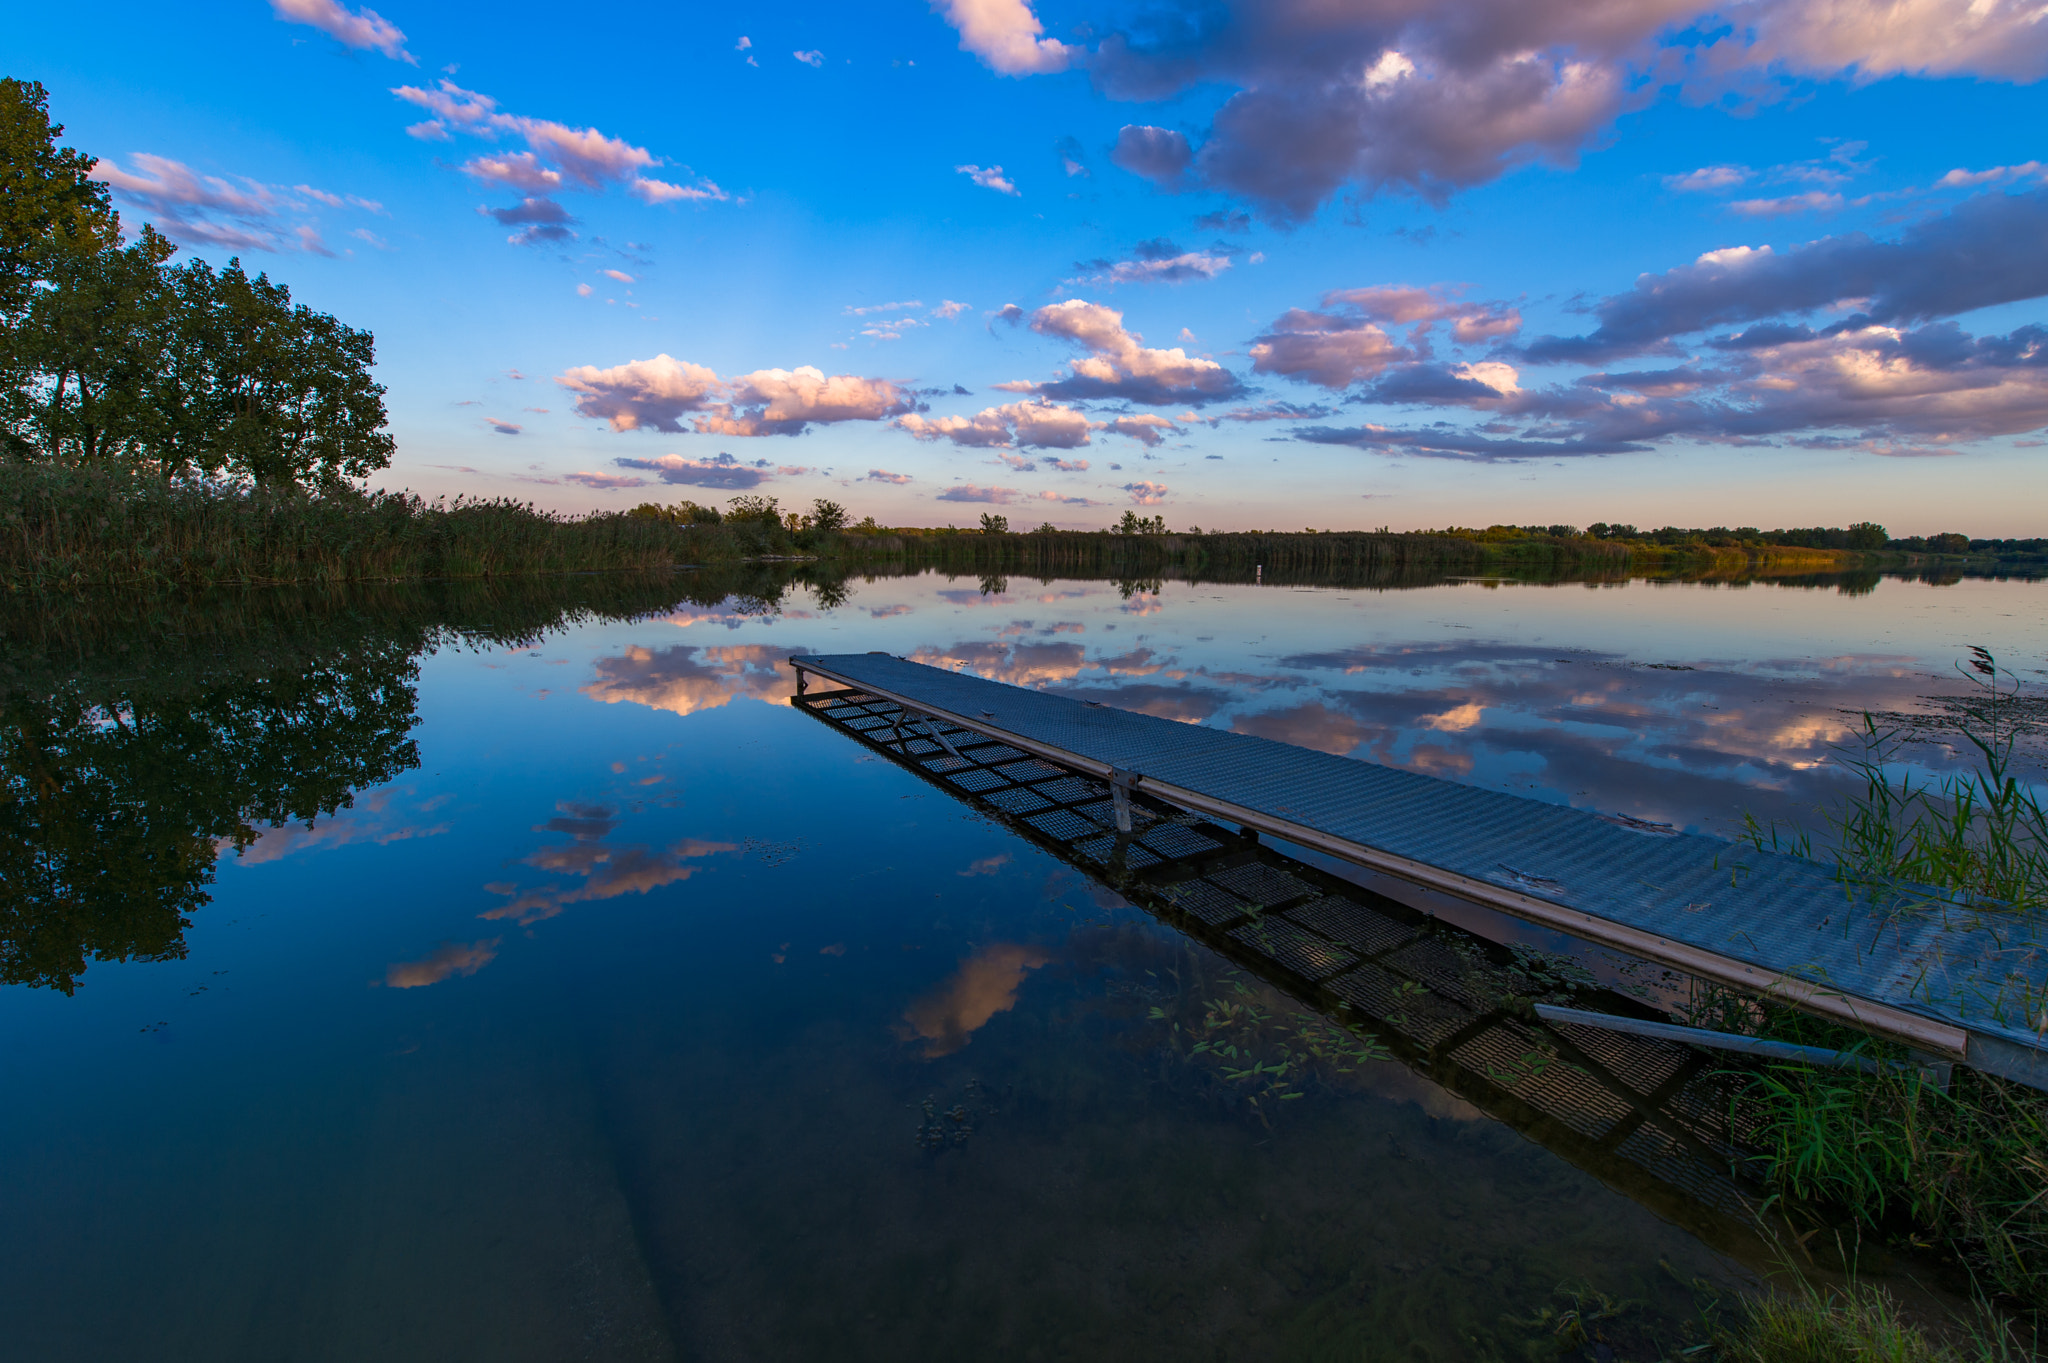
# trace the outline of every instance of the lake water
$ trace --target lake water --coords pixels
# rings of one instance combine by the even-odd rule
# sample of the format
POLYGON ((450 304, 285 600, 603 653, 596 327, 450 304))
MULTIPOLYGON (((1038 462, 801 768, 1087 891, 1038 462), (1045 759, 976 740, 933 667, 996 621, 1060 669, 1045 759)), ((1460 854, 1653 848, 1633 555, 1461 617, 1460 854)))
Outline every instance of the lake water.
POLYGON ((822 589, 558 585, 546 600, 472 594, 249 599, 193 617, 142 606, 9 626, 0 956, 0 1357, 30 1359, 1526 1358, 1573 1340, 1563 1312, 1596 1322, 1584 1356, 1660 1358, 1685 1343, 1705 1303, 1753 1287, 1763 1260, 1733 1236, 1394 1059, 1309 1064, 1292 1100, 1263 1105, 1173 1035, 1172 1021, 1237 1008, 1317 1026, 1287 995, 918 776, 790 706, 790 653, 879 651, 1551 800, 1732 836, 1743 814, 1808 822, 1843 789, 1838 754, 1869 711, 1926 717, 1901 759, 1937 774, 1957 761, 1940 698, 1972 695, 1953 665, 1977 644, 2031 683, 2048 667, 2048 587, 2030 582, 1540 585, 1468 581, 1396 590, 915 576, 822 589))

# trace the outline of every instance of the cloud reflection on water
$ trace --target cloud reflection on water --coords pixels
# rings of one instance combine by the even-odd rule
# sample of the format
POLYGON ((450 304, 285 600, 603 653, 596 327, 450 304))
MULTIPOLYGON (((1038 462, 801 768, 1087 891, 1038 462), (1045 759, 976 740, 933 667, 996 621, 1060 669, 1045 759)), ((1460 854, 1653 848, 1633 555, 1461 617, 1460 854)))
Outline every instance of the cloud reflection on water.
POLYGON ((1831 795, 1833 747, 1854 744, 1861 708, 1912 708, 1930 680, 1904 657, 1876 654, 1811 660, 1757 659, 1737 663, 1645 664, 1614 654, 1482 639, 1402 643, 1282 655, 1265 671, 1184 665, 1185 653, 1207 651, 1186 643, 1091 655, 1085 645, 996 638, 920 647, 912 659, 1188 723, 1214 723, 1247 734, 1537 798, 1729 833, 1746 809, 1766 818, 1805 818, 1831 795))
POLYGON ((922 1056, 931 1060, 955 1052, 968 1045, 972 1034, 998 1014, 1012 1009, 1026 973, 1051 961, 1051 955, 1039 948, 1021 944, 997 943, 982 948, 964 961, 950 978, 912 1004, 905 1012, 897 1034, 905 1041, 922 1040, 922 1056))
POLYGON ((623 653, 595 660, 595 679, 580 688, 582 694, 606 703, 631 702, 685 716, 725 705, 737 697, 779 704, 795 694, 794 675, 780 663, 792 654, 806 652, 800 647, 778 645, 740 645, 713 647, 678 645, 658 650, 631 644, 623 653))
POLYGON ((497 956, 500 938, 470 943, 444 942, 428 956, 418 961, 395 963, 388 968, 383 983, 389 988, 408 989, 435 984, 452 977, 474 975, 497 956))

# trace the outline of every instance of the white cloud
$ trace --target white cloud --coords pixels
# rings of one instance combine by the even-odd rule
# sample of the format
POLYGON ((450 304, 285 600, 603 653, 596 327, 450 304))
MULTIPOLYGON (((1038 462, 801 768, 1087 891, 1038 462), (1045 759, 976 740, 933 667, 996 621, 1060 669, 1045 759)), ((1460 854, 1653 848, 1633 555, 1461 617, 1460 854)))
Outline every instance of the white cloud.
POLYGON ((1099 260, 1088 265, 1095 273, 1068 280, 1069 284, 1088 283, 1106 285, 1134 283, 1176 283, 1213 279, 1231 267, 1232 261, 1227 254, 1197 251, 1189 251, 1169 256, 1150 256, 1118 261, 1099 260))
POLYGON ((1936 188, 1964 188, 2015 180, 2048 178, 2048 166, 2036 159, 2021 164, 1988 168, 1982 171, 1970 171, 1959 168, 1951 170, 1934 183, 1936 188))
POLYGON ((824 56, 822 52, 817 50, 800 50, 792 53, 795 60, 815 68, 821 68, 824 62, 824 56))
POLYGON ((1124 329, 1122 312, 1078 298, 1040 308, 1031 317, 1034 331, 1073 342, 1091 353, 1071 362, 1067 378, 1041 383, 1019 381, 997 385, 1006 391, 1035 393, 1042 397, 1061 399, 1121 399, 1153 405, 1196 403, 1238 395, 1243 386, 1233 374, 1215 361, 1187 355, 1181 348, 1161 349, 1143 347, 1141 336, 1124 329))
MULTIPOLYGON (((138 152, 129 158, 134 169, 126 171, 110 159, 96 162, 90 176, 109 185, 119 198, 146 211, 154 225, 172 239, 191 245, 212 246, 228 250, 301 251, 331 256, 312 223, 286 226, 277 220, 289 211, 302 211, 306 206, 280 197, 273 188, 242 176, 236 184, 222 177, 199 174, 180 161, 138 152)), ((324 202, 341 197, 314 192, 310 195, 324 202)), ((370 207, 369 201, 357 200, 358 206, 370 207)))
POLYGON ((1043 27, 1025 0, 935 0, 934 6, 961 35, 960 48, 981 58, 992 70, 1005 75, 1043 74, 1063 70, 1079 56, 1082 50, 1042 36, 1043 27))
POLYGON ((526 151, 496 152, 475 156, 461 168, 472 177, 525 194, 543 196, 570 188, 596 193, 616 184, 650 205, 677 201, 726 202, 732 197, 710 180, 699 177, 684 185, 643 173, 666 163, 649 150, 600 131, 503 112, 492 97, 462 88, 444 77, 434 88, 395 87, 392 92, 404 101, 429 111, 435 117, 407 129, 410 135, 427 140, 451 140, 454 131, 489 139, 510 133, 525 139, 526 151))
POLYGON ((1810 191, 1802 194, 1777 197, 1731 201, 1727 206, 1730 211, 1749 217, 1775 217, 1807 212, 1836 212, 1844 207, 1844 197, 1838 193, 1823 191, 1810 191))
POLYGON ((1115 433, 1138 440, 1149 448, 1156 447, 1168 436, 1177 433, 1177 428, 1170 419, 1154 414, 1139 414, 1117 417, 1108 423, 1108 428, 1115 433))
POLYGON ((678 418, 684 413, 702 411, 724 391, 717 375, 712 369, 675 359, 664 353, 647 360, 638 360, 603 370, 587 365, 569 369, 555 379, 557 384, 579 395, 575 409, 582 416, 607 420, 614 431, 645 429, 682 433, 678 418))
POLYGON ((968 175, 977 185, 1011 196, 1020 196, 1020 192, 1012 182, 1006 178, 1000 165, 986 167, 970 164, 954 166, 955 172, 968 175))
POLYGON ((931 315, 944 320, 951 320, 972 308, 969 304, 948 299, 942 301, 941 305, 933 309, 931 315))
POLYGON ((1727 164, 1705 166, 1692 171, 1663 177, 1663 183, 1669 189, 1680 192, 1715 192, 1731 188, 1747 181, 1754 173, 1746 166, 1727 164))
POLYGON ((375 49, 389 58, 417 65, 417 61, 405 48, 405 34, 368 7, 353 13, 335 0, 271 0, 274 13, 280 20, 316 27, 352 49, 375 49))
POLYGON ((1042 401, 1028 401, 987 408, 972 417, 956 416, 929 418, 913 412, 897 417, 895 424, 921 441, 948 440, 958 446, 986 448, 1029 447, 1069 449, 1090 444, 1090 431, 1099 428, 1082 413, 1072 408, 1042 401))

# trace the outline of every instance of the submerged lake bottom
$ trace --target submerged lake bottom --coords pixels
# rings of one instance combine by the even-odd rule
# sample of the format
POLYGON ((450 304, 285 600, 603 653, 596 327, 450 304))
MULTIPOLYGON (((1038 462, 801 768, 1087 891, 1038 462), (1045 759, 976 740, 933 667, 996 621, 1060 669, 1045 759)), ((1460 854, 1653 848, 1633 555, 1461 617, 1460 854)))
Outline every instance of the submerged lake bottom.
MULTIPOLYGON (((1741 1201, 1613 1172, 1522 1077, 1550 1060, 1502 1053, 1494 1090, 1417 1059, 1402 1037, 1323 1009, 1224 939, 1184 929, 1054 847, 791 705, 790 654, 872 649, 1543 798, 1728 835, 1744 814, 1809 815, 1837 786, 1828 758, 1867 710, 1917 718, 1903 761, 1935 775, 1961 762, 1949 722, 1971 694, 1949 665, 1972 642, 2031 667, 2048 651, 2035 583, 1602 586, 976 582, 921 576, 863 582, 619 583, 239 600, 189 617, 81 610, 23 625, 5 686, 7 788, 0 1129, 0 1356, 28 1359, 1678 1358, 1775 1268, 1741 1201)), ((1541 968, 1627 991, 1633 976, 1558 939, 1471 922, 1416 928, 1476 971, 1541 968)), ((1923 1267, 1871 1246, 1865 1269, 1903 1291, 1943 1295, 1923 1267)), ((1413 990, 1417 1018, 1470 983, 1450 974, 1413 990)), ((1622 1075, 1651 1104, 1662 1076, 1622 1075)))

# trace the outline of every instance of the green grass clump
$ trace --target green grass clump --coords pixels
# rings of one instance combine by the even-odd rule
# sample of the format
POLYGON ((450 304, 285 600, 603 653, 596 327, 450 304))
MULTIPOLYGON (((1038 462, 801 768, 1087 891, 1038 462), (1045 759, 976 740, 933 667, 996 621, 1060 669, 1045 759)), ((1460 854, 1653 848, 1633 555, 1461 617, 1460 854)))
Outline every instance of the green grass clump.
POLYGON ((1826 1292, 1803 1281, 1790 1293, 1773 1292, 1745 1303, 1740 1321, 1720 1333, 1716 1356, 1725 1363, 2013 1363, 2037 1357, 2012 1324, 1988 1312, 1953 1329, 1954 1338, 1944 1340, 1906 1318, 1893 1298, 1880 1288, 1856 1282, 1826 1292))

